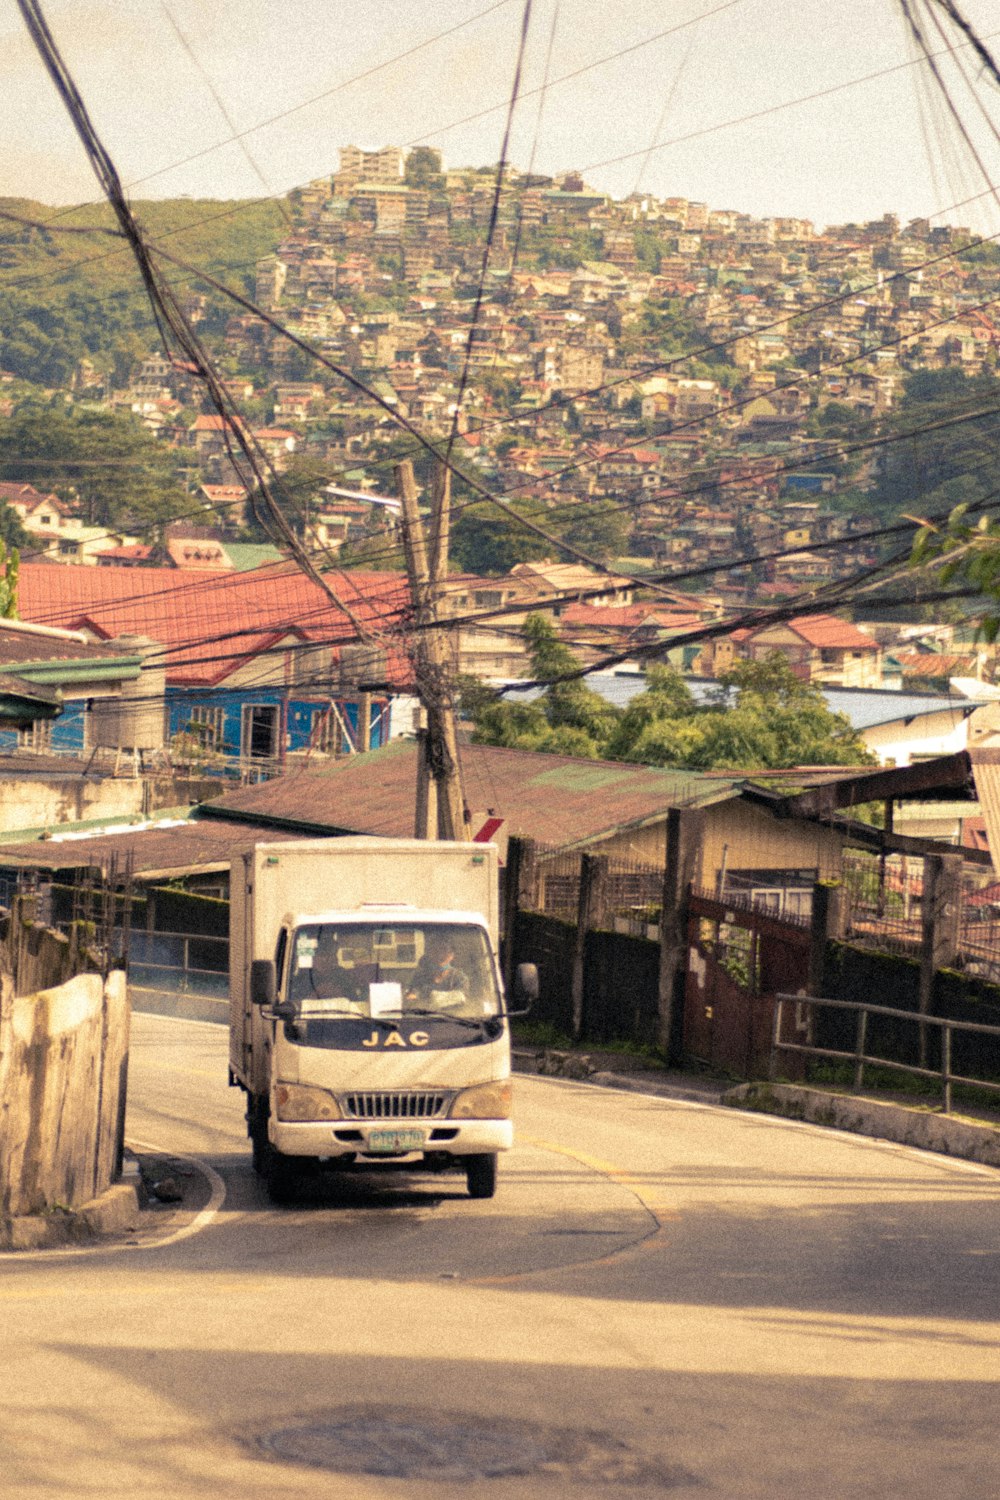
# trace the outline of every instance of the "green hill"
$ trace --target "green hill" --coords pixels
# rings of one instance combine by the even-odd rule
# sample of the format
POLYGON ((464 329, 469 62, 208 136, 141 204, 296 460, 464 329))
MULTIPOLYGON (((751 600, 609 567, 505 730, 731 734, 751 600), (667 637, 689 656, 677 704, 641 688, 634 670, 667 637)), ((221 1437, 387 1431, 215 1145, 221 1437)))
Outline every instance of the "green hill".
MULTIPOLYGON (((32 219, 52 221, 52 229, 36 229, 0 219, 0 367, 24 379, 49 387, 67 386, 81 358, 90 358, 100 371, 124 375, 136 357, 157 344, 155 324, 130 251, 97 230, 114 227, 113 211, 102 203, 57 210, 27 199, 0 199, 0 209, 32 219), (59 233, 57 227, 94 228, 94 233, 59 233)), ((276 249, 285 227, 281 204, 272 200, 221 201, 184 199, 141 202, 132 205, 149 236, 185 259, 245 291, 252 290, 255 261, 276 249)), ((209 294, 202 326, 224 325, 233 308, 216 294, 209 294)), ((182 293, 201 294, 205 289, 176 270, 168 278, 182 293)))

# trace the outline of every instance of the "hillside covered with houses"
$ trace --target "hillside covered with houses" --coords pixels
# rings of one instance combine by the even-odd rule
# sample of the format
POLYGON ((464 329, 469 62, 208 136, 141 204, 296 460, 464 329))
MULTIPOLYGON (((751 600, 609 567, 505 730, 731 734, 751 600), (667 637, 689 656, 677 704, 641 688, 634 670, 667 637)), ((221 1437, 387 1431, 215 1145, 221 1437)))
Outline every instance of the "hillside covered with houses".
MULTIPOLYGON (((800 218, 760 218, 679 198, 608 198, 571 172, 553 180, 507 169, 492 236, 495 172, 445 168, 437 151, 342 147, 337 171, 291 194, 285 217, 252 214, 252 268, 231 273, 267 319, 185 282, 185 305, 237 397, 300 544, 384 622, 402 562, 392 465, 415 446, 394 415, 451 448, 456 467, 452 562, 443 602, 456 669, 494 682, 530 675, 523 621, 545 607, 581 663, 655 654, 689 677, 719 677, 738 659, 780 650, 799 678, 824 688, 930 692, 987 691, 995 673, 995 649, 977 640, 972 606, 879 613, 878 598, 848 614, 818 603, 771 625, 705 633, 705 626, 750 608, 810 599, 886 559, 885 529, 908 510, 923 514, 986 494, 987 402, 996 390, 1000 253, 965 230, 895 219, 820 227, 800 218)), ((0 517, 23 562, 25 618, 107 639, 119 630, 171 630, 145 606, 109 625, 53 588, 36 604, 29 568, 69 567, 128 576, 120 597, 160 596, 171 573, 215 589, 256 567, 272 569, 260 598, 277 599, 270 649, 299 623, 283 550, 263 524, 222 421, 209 407, 191 370, 157 352, 139 323, 96 339, 79 320, 65 341, 80 356, 56 386, 22 297, 20 341, 8 341, 0 381, 0 517)), ((48 254, 45 231, 5 226, 0 284, 48 254)), ((57 281, 63 308, 89 272, 61 257, 57 281)), ((417 449, 417 474, 430 494, 429 463, 417 449)), ((225 253, 234 259, 240 235, 230 222, 225 253)), ((381 685, 406 679, 401 657, 381 685)))

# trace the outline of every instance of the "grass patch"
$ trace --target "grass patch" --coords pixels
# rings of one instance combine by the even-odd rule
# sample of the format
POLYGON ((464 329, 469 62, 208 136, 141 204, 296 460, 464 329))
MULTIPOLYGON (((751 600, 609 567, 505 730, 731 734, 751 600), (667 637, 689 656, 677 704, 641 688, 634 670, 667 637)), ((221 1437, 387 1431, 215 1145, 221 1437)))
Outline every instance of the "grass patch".
POLYGON ((512 1024, 512 1037, 515 1045, 527 1046, 560 1051, 595 1052, 639 1059, 651 1068, 665 1068, 667 1064, 661 1051, 654 1045, 635 1041, 631 1039, 605 1041, 587 1040, 577 1043, 568 1035, 549 1022, 542 1021, 536 1022, 528 1021, 512 1024))
MULTIPOLYGON (((901 1100, 918 1102, 928 1109, 938 1110, 942 1107, 943 1089, 939 1081, 872 1065, 865 1065, 862 1094, 883 1093, 899 1096, 901 1100)), ((807 1086, 819 1085, 853 1093, 855 1072, 854 1065, 846 1062, 813 1062, 808 1069, 807 1086)), ((955 1104, 964 1104, 972 1108, 987 1110, 1000 1114, 1000 1093, 971 1085, 954 1083, 952 1087, 953 1114, 955 1104)))
POLYGON ((571 1050, 574 1045, 572 1038, 559 1030, 551 1022, 534 1022, 527 1021, 511 1024, 512 1037, 515 1044, 560 1050, 571 1050))

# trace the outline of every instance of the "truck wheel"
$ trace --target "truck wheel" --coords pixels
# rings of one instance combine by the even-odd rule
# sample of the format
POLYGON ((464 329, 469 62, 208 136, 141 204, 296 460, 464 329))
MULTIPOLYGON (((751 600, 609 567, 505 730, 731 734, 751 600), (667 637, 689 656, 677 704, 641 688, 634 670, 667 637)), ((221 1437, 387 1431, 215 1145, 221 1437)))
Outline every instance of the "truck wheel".
POLYGON ((262 1130, 255 1130, 251 1135, 252 1167, 255 1172, 262 1177, 266 1176, 269 1145, 266 1135, 266 1124, 262 1130))
POLYGON ((252 1162, 253 1170, 262 1177, 266 1177, 268 1157, 270 1147, 267 1134, 267 1124, 268 1116, 266 1102, 263 1107, 252 1102, 247 1106, 247 1132, 251 1142, 252 1162))
POLYGON ((272 1202, 279 1204, 285 1204, 293 1200, 296 1194, 296 1175, 300 1159, 281 1154, 267 1141, 263 1154, 263 1176, 267 1193, 272 1202))
POLYGON ((497 1184, 498 1160, 497 1153, 469 1156, 466 1160, 466 1173, 469 1196, 475 1199, 485 1199, 494 1197, 497 1184))

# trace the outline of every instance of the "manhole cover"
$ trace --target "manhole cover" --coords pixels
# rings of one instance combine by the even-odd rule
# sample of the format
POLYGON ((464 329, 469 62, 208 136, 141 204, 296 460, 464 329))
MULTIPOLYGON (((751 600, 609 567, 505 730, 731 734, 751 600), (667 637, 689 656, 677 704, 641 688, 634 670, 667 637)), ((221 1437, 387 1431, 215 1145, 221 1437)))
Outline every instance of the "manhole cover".
POLYGON ((695 1483, 694 1477, 680 1467, 659 1465, 628 1449, 625 1444, 607 1434, 585 1433, 528 1423, 481 1419, 471 1414, 447 1414, 416 1408, 353 1407, 315 1416, 306 1423, 287 1426, 257 1440, 269 1456, 279 1460, 349 1474, 460 1482, 491 1478, 548 1474, 582 1482, 654 1484, 664 1487, 695 1483))

